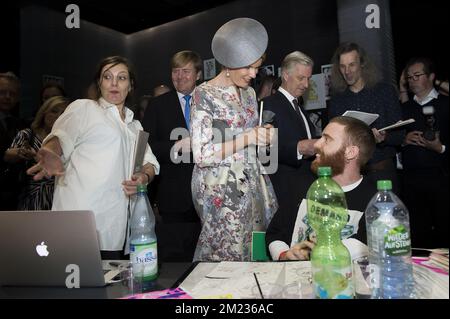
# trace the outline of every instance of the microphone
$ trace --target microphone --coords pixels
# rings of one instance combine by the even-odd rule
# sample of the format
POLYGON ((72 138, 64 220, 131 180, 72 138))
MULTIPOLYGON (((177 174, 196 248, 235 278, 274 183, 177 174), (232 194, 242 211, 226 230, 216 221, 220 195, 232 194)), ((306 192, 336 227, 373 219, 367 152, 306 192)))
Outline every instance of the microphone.
POLYGON ((262 125, 269 124, 273 124, 273 123, 275 119, 275 113, 269 110, 264 110, 262 116, 262 125))

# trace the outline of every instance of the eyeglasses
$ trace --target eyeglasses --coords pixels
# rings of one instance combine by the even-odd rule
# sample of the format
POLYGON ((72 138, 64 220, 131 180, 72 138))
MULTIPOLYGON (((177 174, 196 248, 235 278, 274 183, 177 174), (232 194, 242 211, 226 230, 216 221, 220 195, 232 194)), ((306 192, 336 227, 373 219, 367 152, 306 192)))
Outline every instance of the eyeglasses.
POLYGON ((411 76, 407 76, 406 79, 409 81, 413 80, 415 81, 419 80, 420 76, 425 75, 427 74, 425 73, 421 73, 423 74, 415 74, 411 76))

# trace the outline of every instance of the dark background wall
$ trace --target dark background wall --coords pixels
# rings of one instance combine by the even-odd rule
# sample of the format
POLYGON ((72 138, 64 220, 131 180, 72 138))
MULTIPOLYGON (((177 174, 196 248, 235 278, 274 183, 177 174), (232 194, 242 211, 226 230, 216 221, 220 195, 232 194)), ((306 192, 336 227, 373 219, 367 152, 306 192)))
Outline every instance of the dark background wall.
POLYGON ((153 87, 161 83, 171 84, 170 75, 170 58, 176 51, 188 49, 196 51, 205 59, 213 58, 210 47, 212 37, 217 29, 224 23, 231 19, 244 16, 256 19, 266 26, 269 36, 269 45, 265 64, 274 64, 276 70, 285 55, 293 50, 301 50, 313 57, 316 63, 315 71, 320 73, 320 64, 327 64, 338 41, 335 1, 325 0, 292 0, 276 2, 272 0, 245 0, 235 2, 204 12, 153 28, 129 35, 83 21, 80 29, 66 29, 65 24, 66 15, 46 9, 33 6, 22 10, 20 39, 21 49, 20 74, 23 84, 21 110, 22 116, 30 116, 39 103, 39 94, 43 74, 59 76, 64 78, 66 90, 72 98, 81 98, 93 75, 96 63, 103 57, 116 54, 126 55, 132 61, 136 69, 138 84, 136 97, 150 92, 153 87))
MULTIPOLYGON (((169 60, 171 55, 178 50, 190 48, 199 52, 204 59, 211 58, 210 41, 216 29, 231 18, 246 16, 258 19, 267 27, 270 37, 266 64, 279 64, 284 55, 293 50, 301 50, 311 55, 316 63, 315 72, 319 72, 320 65, 328 63, 332 53, 339 41, 336 0, 239 0, 214 9, 147 30, 128 35, 87 22, 82 22, 81 29, 68 30, 64 23, 66 15, 37 7, 27 7, 20 12, 21 8, 17 3, 5 2, 0 5, 0 34, 2 41, 0 52, 0 72, 12 71, 21 76, 23 89, 21 113, 27 117, 38 105, 40 88, 43 74, 56 75, 64 78, 67 91, 72 98, 81 97, 92 76, 97 60, 112 54, 126 54, 137 66, 139 86, 138 94, 147 93, 155 85, 163 82, 170 84, 169 60)), ((407 60, 414 55, 428 55, 437 62, 439 78, 448 79, 448 48, 442 44, 445 40, 444 35, 448 27, 448 11, 444 5, 444 0, 431 0, 416 2, 407 2, 399 0, 390 0, 392 31, 397 79, 407 60)), ((81 16, 83 19, 83 7, 81 7, 81 16)))
POLYGON ((140 89, 138 93, 142 94, 160 83, 170 84, 170 57, 179 50, 191 49, 199 53, 203 59, 209 59, 213 57, 211 51, 211 41, 217 29, 223 24, 229 20, 240 17, 249 17, 258 20, 266 27, 269 37, 269 42, 265 64, 274 64, 277 69, 285 55, 295 50, 301 50, 314 58, 316 64, 315 71, 319 73, 321 64, 327 64, 338 41, 338 37, 335 2, 327 0, 294 0, 273 2, 273 0, 250 0, 235 2, 186 18, 128 36, 128 44, 131 49, 132 57, 139 71, 140 89))
POLYGON ((103 57, 111 55, 126 55, 125 37, 121 33, 82 20, 80 29, 67 29, 65 23, 66 18, 64 14, 35 6, 22 9, 21 16, 20 43, 21 47, 20 64, 20 76, 22 83, 21 113, 23 117, 29 117, 39 106, 39 96, 44 75, 50 75, 64 78, 64 87, 71 98, 83 98, 87 88, 92 80, 97 63, 103 57))

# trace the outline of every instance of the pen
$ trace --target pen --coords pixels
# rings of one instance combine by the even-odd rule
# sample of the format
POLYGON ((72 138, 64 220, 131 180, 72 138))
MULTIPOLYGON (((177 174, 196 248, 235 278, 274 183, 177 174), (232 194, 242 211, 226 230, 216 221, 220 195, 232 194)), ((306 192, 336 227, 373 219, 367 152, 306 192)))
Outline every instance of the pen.
POLYGON ((258 289, 261 296, 261 299, 264 299, 264 295, 263 294, 258 280, 257 277, 256 273, 253 273, 258 289))
POLYGON ((263 107, 263 101, 261 101, 260 111, 259 122, 259 126, 263 125, 262 124, 263 107))

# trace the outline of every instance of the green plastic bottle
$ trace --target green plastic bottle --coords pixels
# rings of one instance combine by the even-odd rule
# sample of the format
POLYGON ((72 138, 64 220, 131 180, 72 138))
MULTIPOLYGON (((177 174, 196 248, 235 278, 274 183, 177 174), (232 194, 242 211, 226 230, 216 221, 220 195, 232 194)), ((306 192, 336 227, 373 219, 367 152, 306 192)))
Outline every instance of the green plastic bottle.
POLYGON ((310 187, 307 194, 307 198, 308 222, 315 232, 317 237, 317 242, 311 254, 311 263, 312 267, 314 291, 316 298, 325 299, 346 299, 353 298, 354 293, 351 264, 351 259, 349 251, 342 243, 340 235, 342 229, 347 223, 348 215, 345 194, 342 189, 331 177, 331 167, 318 167, 318 178, 310 187))

